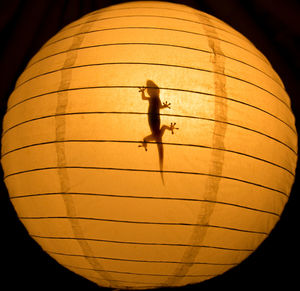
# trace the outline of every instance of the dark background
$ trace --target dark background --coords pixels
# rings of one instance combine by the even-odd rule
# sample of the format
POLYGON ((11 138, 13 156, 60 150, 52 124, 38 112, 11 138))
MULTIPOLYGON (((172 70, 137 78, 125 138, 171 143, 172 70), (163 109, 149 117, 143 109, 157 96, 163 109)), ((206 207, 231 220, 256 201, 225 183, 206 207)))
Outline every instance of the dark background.
MULTIPOLYGON (((262 53, 266 56, 282 79, 292 102, 292 108, 296 118, 299 117, 300 104, 299 97, 300 90, 298 73, 300 61, 300 3, 296 0, 254 0, 250 1, 224 0, 204 0, 194 1, 169 1, 185 4, 213 15, 227 23, 251 40, 262 53)), ((13 90, 15 82, 24 69, 27 63, 45 42, 67 24, 94 10, 125 1, 87 0, 19 0, 1 0, 0 5, 0 31, 1 35, 0 58, 1 77, 0 88, 0 101, 1 121, 5 112, 7 100, 13 90)), ((300 220, 296 210, 299 205, 299 198, 296 193, 300 183, 296 179, 290 199, 285 208, 280 221, 270 235, 263 243, 256 252, 237 267, 216 278, 197 285, 177 289, 180 290, 190 290, 196 287, 200 290, 241 290, 253 288, 260 290, 284 287, 285 291, 299 288, 299 254, 298 243, 300 239, 298 224, 300 220)), ((1 177, 0 208, 0 248, 1 254, 0 290, 18 290, 22 288, 32 291, 49 289, 60 290, 101 290, 97 286, 62 267, 46 254, 28 235, 24 227, 18 219, 8 198, 8 194, 1 177)))

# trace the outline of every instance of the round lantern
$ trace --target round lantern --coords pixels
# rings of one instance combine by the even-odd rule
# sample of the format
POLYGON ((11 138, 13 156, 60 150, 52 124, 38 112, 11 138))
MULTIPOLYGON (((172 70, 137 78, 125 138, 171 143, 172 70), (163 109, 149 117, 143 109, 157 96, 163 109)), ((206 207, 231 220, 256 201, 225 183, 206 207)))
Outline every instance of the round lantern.
POLYGON ((146 1, 115 5, 89 14, 70 24, 47 42, 28 64, 9 99, 2 135, 2 164, 10 197, 20 219, 30 234, 48 254, 64 266, 101 286, 122 289, 146 289, 197 283, 221 274, 240 263, 254 251, 268 235, 276 224, 287 201, 294 179, 297 156, 297 134, 288 96, 280 79, 266 58, 242 35, 223 22, 210 15, 180 4, 146 1))

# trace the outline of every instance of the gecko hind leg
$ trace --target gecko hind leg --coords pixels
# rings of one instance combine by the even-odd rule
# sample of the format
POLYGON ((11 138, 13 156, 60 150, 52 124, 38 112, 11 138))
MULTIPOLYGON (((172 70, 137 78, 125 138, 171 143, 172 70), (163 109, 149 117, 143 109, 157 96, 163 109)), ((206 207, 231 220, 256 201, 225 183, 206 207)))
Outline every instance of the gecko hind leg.
POLYGON ((155 138, 153 134, 152 134, 150 135, 149 135, 144 138, 142 144, 137 147, 144 147, 145 151, 147 151, 147 148, 148 142, 155 140, 155 138))
POLYGON ((173 135, 174 133, 175 128, 177 130, 180 128, 175 127, 176 123, 171 123, 171 124, 170 126, 164 125, 162 127, 160 131, 161 136, 163 136, 165 131, 166 130, 172 131, 171 132, 173 135))

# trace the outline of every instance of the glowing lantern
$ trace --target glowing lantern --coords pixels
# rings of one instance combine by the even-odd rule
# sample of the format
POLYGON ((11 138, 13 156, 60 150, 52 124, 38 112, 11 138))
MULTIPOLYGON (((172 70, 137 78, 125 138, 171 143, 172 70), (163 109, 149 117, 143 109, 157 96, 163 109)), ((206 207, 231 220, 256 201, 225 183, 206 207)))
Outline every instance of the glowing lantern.
POLYGON ((297 136, 289 98, 280 79, 264 56, 243 36, 221 21, 207 14, 182 5, 163 2, 132 2, 117 5, 91 13, 69 25, 46 43, 31 61, 19 79, 9 101, 4 123, 2 143, 2 163, 12 203, 31 236, 55 259, 70 270, 106 287, 143 289, 167 286, 179 286, 203 281, 222 273, 240 263, 266 238, 278 220, 289 195, 293 183, 297 156, 297 136))

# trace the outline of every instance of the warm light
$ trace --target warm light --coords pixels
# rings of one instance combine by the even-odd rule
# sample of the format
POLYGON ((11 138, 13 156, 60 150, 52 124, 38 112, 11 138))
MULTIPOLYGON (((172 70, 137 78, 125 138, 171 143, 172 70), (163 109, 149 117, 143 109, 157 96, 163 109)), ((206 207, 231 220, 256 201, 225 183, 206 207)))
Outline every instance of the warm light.
POLYGON ((4 121, 2 141, 2 163, 11 200, 21 220, 30 234, 48 254, 67 268, 104 287, 142 289, 198 283, 223 273, 238 264, 253 252, 268 235, 279 219, 288 198, 293 183, 297 158, 297 135, 289 98, 280 79, 267 60, 246 38, 226 24, 210 15, 182 5, 165 2, 130 2, 95 11, 70 24, 47 42, 30 62, 18 81, 9 101, 4 121))

